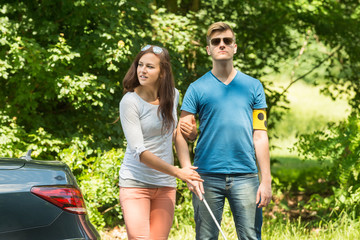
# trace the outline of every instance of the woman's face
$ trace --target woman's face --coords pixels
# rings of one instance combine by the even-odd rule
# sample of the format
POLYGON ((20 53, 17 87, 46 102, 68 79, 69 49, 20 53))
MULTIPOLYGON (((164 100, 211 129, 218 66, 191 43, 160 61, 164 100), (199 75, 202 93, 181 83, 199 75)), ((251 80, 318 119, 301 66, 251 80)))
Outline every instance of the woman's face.
POLYGON ((160 72, 160 58, 153 53, 146 53, 146 54, 142 56, 139 60, 137 70, 137 75, 140 85, 144 86, 148 86, 155 87, 159 78, 160 72))

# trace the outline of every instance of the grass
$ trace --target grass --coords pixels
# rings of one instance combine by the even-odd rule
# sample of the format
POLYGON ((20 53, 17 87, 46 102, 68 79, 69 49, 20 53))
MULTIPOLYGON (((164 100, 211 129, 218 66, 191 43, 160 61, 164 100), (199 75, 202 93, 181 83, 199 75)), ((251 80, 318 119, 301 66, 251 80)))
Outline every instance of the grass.
MULTIPOLYGON (((308 223, 300 218, 291 221, 289 218, 273 218, 265 216, 262 231, 262 239, 265 240, 349 240, 360 239, 360 222, 352 219, 345 215, 337 220, 325 221, 319 221, 317 226, 309 227, 308 223)), ((193 225, 184 225, 178 228, 173 227, 168 240, 191 240, 195 239, 195 229, 193 225)), ((232 217, 228 209, 226 209, 224 215, 221 227, 228 240, 237 238, 232 217)), ((219 239, 223 239, 222 235, 219 232, 219 239)), ((228 204, 226 204, 227 208, 228 204)))
POLYGON ((277 220, 275 221, 271 221, 266 222, 263 228, 263 240, 331 240, 348 240, 359 239, 360 235, 360 223, 345 216, 335 221, 324 222, 320 223, 318 227, 309 229, 307 226, 306 222, 303 222, 299 219, 295 221, 286 220, 282 221, 277 220))
MULTIPOLYGON (((295 220, 283 219, 280 218, 276 219, 265 218, 262 230, 262 239, 265 240, 349 240, 360 239, 360 222, 353 220, 347 216, 344 216, 335 221, 324 222, 320 222, 317 227, 314 227, 309 229, 306 222, 303 222, 299 219, 295 220)), ((173 227, 168 240, 191 240, 195 239, 195 230, 193 225, 184 225, 177 229, 173 227)), ((120 226, 109 231, 102 231, 101 234, 102 240, 123 240, 127 239, 124 226, 120 226)), ((228 239, 237 239, 231 216, 225 214, 222 224, 222 229, 228 239)), ((219 235, 219 240, 223 239, 220 233, 219 235)))
MULTIPOLYGON (((296 221, 285 220, 283 221, 269 221, 265 218, 265 223, 262 232, 262 239, 265 240, 332 240, 350 240, 359 239, 360 235, 360 224, 358 221, 350 220, 347 218, 327 223, 326 226, 322 226, 318 228, 309 229, 306 227, 306 223, 301 222, 300 220, 296 221)), ((186 226, 176 231, 173 231, 169 238, 171 240, 190 240, 195 239, 194 228, 191 226, 186 226)), ((234 229, 230 229, 222 227, 227 239, 237 239, 234 229)), ((219 235, 219 239, 223 239, 220 233, 219 235)), ((232 219, 224 219, 224 221, 232 219)))

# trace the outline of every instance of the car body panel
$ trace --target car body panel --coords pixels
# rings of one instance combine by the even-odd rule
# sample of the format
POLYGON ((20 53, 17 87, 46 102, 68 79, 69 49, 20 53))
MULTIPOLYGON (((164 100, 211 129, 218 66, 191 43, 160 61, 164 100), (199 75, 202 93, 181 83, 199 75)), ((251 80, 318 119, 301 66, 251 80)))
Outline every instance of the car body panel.
POLYGON ((20 231, 4 233, 0 233, 0 239, 13 240, 35 239, 38 240, 49 240, 80 239, 100 239, 100 237, 95 229, 92 225, 86 223, 90 222, 89 221, 87 215, 78 215, 66 212, 62 212, 54 222, 49 225, 41 227, 26 229, 20 231), (37 236, 34 238, 29 238, 29 236, 37 236))
POLYGON ((50 203, 45 201, 42 199, 29 192, 18 192, 16 193, 12 193, 3 195, 2 193, 0 196, 0 211, 1 215, 0 220, 0 233, 7 232, 20 231, 26 229, 46 226, 52 224, 56 219, 63 211, 61 209, 50 203), (24 217, 26 216, 32 216, 30 217, 24 217))
POLYGON ((13 170, 18 169, 24 166, 25 165, 24 160, 20 159, 8 159, 0 158, 0 170, 13 170))
POLYGON ((66 164, 58 161, 45 161, 4 158, 0 158, 0 239, 5 239, 9 240, 16 239, 100 239, 100 236, 90 222, 87 215, 81 215, 67 212, 58 207, 31 193, 31 188, 35 186, 62 186, 66 185, 78 187, 75 178, 66 164))

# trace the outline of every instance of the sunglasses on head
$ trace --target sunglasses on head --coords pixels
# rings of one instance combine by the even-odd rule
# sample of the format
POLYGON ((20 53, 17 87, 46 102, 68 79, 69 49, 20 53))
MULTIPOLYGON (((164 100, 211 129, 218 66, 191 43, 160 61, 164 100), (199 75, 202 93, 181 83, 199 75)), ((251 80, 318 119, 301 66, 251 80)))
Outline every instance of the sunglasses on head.
POLYGON ((163 51, 163 49, 161 47, 149 45, 147 45, 141 49, 141 51, 145 51, 152 47, 152 49, 153 53, 157 54, 161 54, 163 51))
POLYGON ((235 39, 228 37, 224 37, 226 38, 212 38, 210 41, 211 45, 216 46, 218 46, 221 42, 222 39, 225 45, 229 45, 233 44, 234 40, 235 39))

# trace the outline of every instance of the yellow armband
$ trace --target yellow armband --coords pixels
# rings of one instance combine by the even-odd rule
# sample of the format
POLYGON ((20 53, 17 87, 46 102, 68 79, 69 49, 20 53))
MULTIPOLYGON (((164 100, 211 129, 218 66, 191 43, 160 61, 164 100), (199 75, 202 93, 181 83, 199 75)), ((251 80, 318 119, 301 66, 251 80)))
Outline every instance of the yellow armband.
POLYGON ((266 130, 267 132, 267 120, 266 111, 262 109, 254 109, 253 112, 253 129, 256 130, 266 130))

